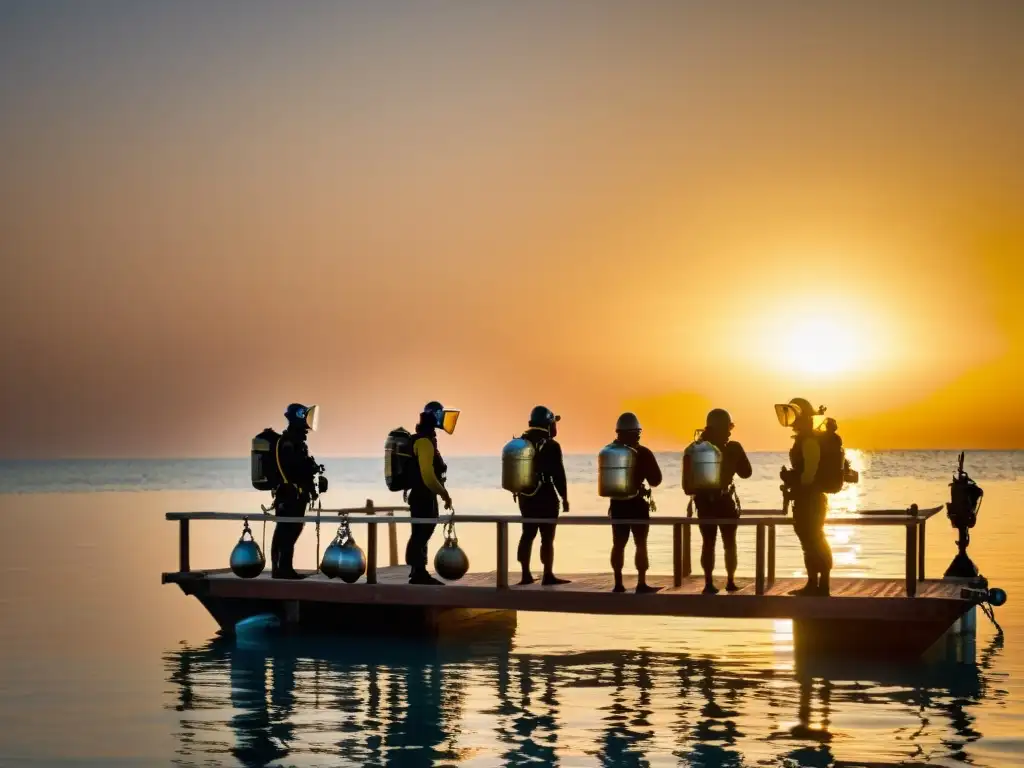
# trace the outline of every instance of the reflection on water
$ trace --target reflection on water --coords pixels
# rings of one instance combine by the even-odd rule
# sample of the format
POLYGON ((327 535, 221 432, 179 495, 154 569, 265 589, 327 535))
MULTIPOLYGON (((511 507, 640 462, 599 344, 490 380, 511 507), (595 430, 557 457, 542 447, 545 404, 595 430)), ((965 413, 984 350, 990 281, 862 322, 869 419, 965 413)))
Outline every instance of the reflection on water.
POLYGON ((989 706, 1005 697, 1005 691, 993 690, 985 678, 1004 641, 996 636, 974 664, 850 665, 835 661, 801 662, 792 669, 766 669, 686 655, 643 651, 553 655, 516 652, 511 638, 437 645, 398 641, 366 643, 330 638, 264 637, 246 641, 223 639, 196 648, 176 649, 163 656, 173 707, 178 713, 176 765, 220 764, 230 755, 245 767, 275 764, 389 766, 594 764, 604 766, 648 766, 655 755, 672 756, 676 765, 739 766, 762 760, 796 766, 828 766, 845 756, 884 764, 905 761, 970 761, 969 746, 980 737, 972 710, 986 697, 989 706), (846 722, 840 733, 858 719, 856 741, 831 732, 837 711, 846 722))
MULTIPOLYGON (((1024 561, 1021 557, 1024 453, 969 455, 972 472, 984 481, 986 503, 972 536, 971 555, 994 584, 1009 590, 1010 601, 997 612, 1007 639, 992 643, 992 627, 980 617, 975 652, 965 643, 956 662, 899 667, 794 662, 791 622, 520 613, 514 636, 459 644, 359 642, 342 638, 209 643, 216 625, 195 599, 159 582, 159 571, 175 569, 178 555, 175 528, 162 518, 166 510, 251 510, 259 497, 248 491, 201 491, 214 480, 246 486, 246 462, 110 462, 9 471, 0 464, 0 489, 52 488, 56 493, 0 494, 0 541, 7 543, 0 567, 0 766, 186 766, 535 766, 828 765, 965 764, 995 768, 1022 764, 1024 745, 1024 561), (144 476, 181 491, 128 492, 144 476), (122 489, 115 493, 67 493, 80 486, 122 489)), ((845 510, 943 503, 956 455, 888 453, 860 456, 861 484, 833 502, 833 516, 845 510)), ((905 539, 900 529, 838 525, 827 528, 835 554, 837 576, 902 576, 905 539)), ((493 459, 453 459, 451 470, 462 511, 515 512, 509 495, 495 488, 493 459)), ((609 532, 577 526, 559 533, 557 559, 565 573, 608 572, 609 532)), ((352 506, 380 496, 379 461, 337 461, 332 469, 332 504, 352 506)), ((221 567, 239 537, 238 525, 193 525, 192 560, 195 567, 221 567)), ((755 476, 740 488, 745 510, 779 506, 779 455, 754 455, 755 476)), ((594 458, 570 459, 572 514, 603 514, 608 506, 595 495, 594 458)), ((955 552, 955 533, 941 515, 928 524, 926 571, 940 575, 955 552)), ((475 571, 496 567, 494 527, 465 525, 458 532, 475 571)), ((777 573, 802 575, 803 559, 791 528, 778 530, 777 573)), ((650 537, 652 573, 672 573, 672 531, 660 527, 650 537)), ((679 514, 687 503, 677 484, 659 492, 659 514, 679 514)), ((753 573, 754 535, 740 531, 740 576, 753 573)), ((295 562, 319 563, 313 526, 300 539, 295 562)), ((666 477, 679 477, 679 454, 665 457, 666 477)))

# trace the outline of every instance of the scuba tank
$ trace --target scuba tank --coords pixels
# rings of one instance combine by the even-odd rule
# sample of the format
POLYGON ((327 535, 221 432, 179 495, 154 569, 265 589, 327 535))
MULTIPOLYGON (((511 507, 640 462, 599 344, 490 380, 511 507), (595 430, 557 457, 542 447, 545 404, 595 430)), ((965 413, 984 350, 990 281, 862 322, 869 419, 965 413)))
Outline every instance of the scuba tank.
POLYGON ((537 467, 537 457, 538 451, 532 442, 522 437, 513 439, 505 445, 502 451, 502 488, 516 496, 521 494, 526 495, 533 493, 539 485, 539 479, 537 467))
POLYGON ((281 435, 271 428, 267 427, 253 438, 251 448, 251 481, 254 488, 261 491, 275 491, 283 481, 278 466, 276 454, 277 443, 281 435))
POLYGON ((624 500, 636 497, 640 491, 636 476, 637 455, 634 448, 614 441, 601 450, 598 457, 598 492, 601 497, 624 500))
POLYGON ((819 467, 815 477, 815 482, 822 492, 829 494, 839 493, 846 482, 858 482, 859 474, 851 468, 846 458, 841 437, 837 433, 838 425, 834 418, 825 418, 823 422, 822 428, 815 431, 814 437, 817 441, 820 449, 819 467))
POLYGON ((722 451, 710 441, 702 440, 698 438, 685 449, 683 457, 682 476, 682 485, 685 493, 690 496, 699 491, 714 490, 722 490, 722 468, 723 458, 722 451))
POLYGON ((391 431, 386 438, 384 450, 384 471, 387 488, 394 492, 410 490, 412 486, 412 474, 410 465, 414 458, 412 449, 413 445, 413 436, 405 429, 400 427, 391 431))

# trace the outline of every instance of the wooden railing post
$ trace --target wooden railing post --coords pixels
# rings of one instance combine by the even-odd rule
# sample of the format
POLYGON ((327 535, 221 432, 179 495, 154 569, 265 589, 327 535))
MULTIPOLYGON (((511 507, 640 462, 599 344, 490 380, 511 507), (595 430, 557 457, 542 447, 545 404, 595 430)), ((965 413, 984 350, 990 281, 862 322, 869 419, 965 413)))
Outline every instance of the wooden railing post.
POLYGON ((926 533, 925 529, 927 521, 923 520, 918 525, 918 580, 925 580, 925 565, 926 533))
POLYGON ((776 526, 771 523, 768 527, 767 575, 767 584, 770 588, 775 582, 776 560, 776 526))
POLYGON ((179 572, 190 572, 190 538, 189 519, 183 518, 179 520, 179 572))
POLYGON ((497 570, 496 579, 498 589, 508 588, 508 521, 501 521, 497 523, 497 570))
POLYGON ((683 532, 683 525, 676 522, 673 526, 673 587, 680 587, 682 584, 682 561, 683 557, 682 552, 683 546, 682 542, 683 532))
POLYGON ((692 574, 691 545, 692 529, 692 525, 683 525, 682 558, 682 574, 683 578, 689 578, 692 574))
POLYGON ((756 526, 756 544, 755 567, 755 593, 763 596, 765 588, 765 525, 759 522, 756 526))
MULTIPOLYGON (((388 522, 389 552, 389 566, 394 567, 399 566, 398 555, 397 530, 397 525, 393 519, 388 522)), ((394 512, 392 510, 387 514, 392 518, 394 517, 394 512)))
POLYGON ((906 525, 906 590, 908 598, 916 596, 917 580, 917 537, 916 524, 911 522, 906 525))
POLYGON ((377 577, 377 534, 378 525, 375 521, 368 524, 367 539, 367 556, 366 584, 376 584, 378 580, 377 577))

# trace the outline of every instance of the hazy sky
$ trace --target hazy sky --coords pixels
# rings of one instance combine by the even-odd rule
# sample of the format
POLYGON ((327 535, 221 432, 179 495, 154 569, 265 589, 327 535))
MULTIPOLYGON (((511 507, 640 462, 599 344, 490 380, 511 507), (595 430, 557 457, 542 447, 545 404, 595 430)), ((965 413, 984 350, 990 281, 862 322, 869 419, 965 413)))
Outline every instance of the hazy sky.
POLYGON ((798 395, 829 405, 850 445, 865 447, 1024 447, 1024 318, 1024 3, 1014 2, 476 2, 0 2, 0 352, 5 456, 245 455, 250 438, 294 400, 322 405, 317 453, 376 455, 392 426, 412 426, 421 404, 435 398, 465 410, 447 453, 498 452, 538 401, 562 414, 562 440, 569 451, 598 451, 622 408, 635 407, 654 446, 680 449, 709 406, 729 407, 748 448, 783 448, 789 443, 770 406, 798 395))

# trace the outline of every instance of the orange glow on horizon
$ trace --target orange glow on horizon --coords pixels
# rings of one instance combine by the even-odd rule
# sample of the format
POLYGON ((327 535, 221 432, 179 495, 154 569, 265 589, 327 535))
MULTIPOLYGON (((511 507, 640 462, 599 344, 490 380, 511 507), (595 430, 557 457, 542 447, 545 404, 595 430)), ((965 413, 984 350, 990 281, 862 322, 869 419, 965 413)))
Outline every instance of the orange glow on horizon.
POLYGON ((0 144, 8 161, 0 178, 0 248, 8 276, 0 284, 0 356, 7 456, 243 456, 253 433, 280 421, 289 401, 318 402, 323 408, 317 444, 322 455, 379 455, 385 435, 433 398, 463 409, 457 433, 444 442, 447 454, 494 454, 540 402, 561 413, 560 438, 567 452, 599 451, 621 410, 635 409, 654 448, 681 449, 712 407, 727 407, 748 450, 786 448, 789 436, 774 420, 772 405, 798 395, 829 406, 848 446, 862 448, 1024 448, 1024 314, 1024 111, 1023 14, 1008 5, 945 7, 941 13, 855 3, 812 13, 766 4, 737 15, 710 4, 575 7, 556 3, 541 7, 508 4, 477 12, 453 6, 402 12, 330 4, 303 12, 217 10, 228 36, 174 33, 208 28, 211 11, 187 5, 125 14, 25 7, 0 50, 0 144))

